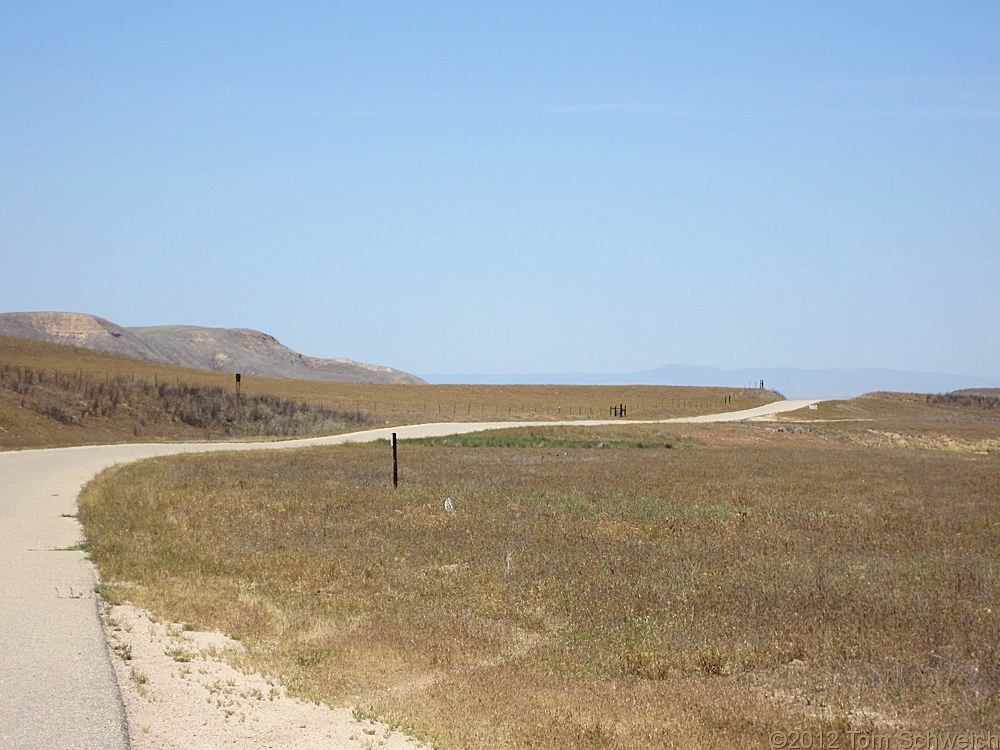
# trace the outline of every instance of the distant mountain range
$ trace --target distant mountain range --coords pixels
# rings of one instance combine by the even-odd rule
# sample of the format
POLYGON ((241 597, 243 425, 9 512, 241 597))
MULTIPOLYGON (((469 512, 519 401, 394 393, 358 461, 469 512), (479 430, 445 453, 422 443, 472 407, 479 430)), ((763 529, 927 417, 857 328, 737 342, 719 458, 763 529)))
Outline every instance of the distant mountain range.
POLYGON ((980 390, 1000 387, 1000 378, 884 369, 839 369, 811 370, 788 368, 735 369, 727 370, 707 366, 669 365, 651 370, 631 373, 467 374, 429 374, 422 378, 390 367, 370 365, 347 359, 324 359, 305 356, 285 346, 271 336, 256 330, 181 326, 124 327, 90 314, 59 312, 0 312, 0 335, 74 345, 123 356, 188 367, 270 377, 349 382, 408 383, 634 385, 681 385, 741 387, 758 387, 763 379, 766 388, 778 391, 789 398, 848 398, 875 391, 946 393, 964 389, 980 390))
POLYGON ((365 364, 348 359, 324 359, 305 356, 283 345, 272 336, 255 330, 184 326, 124 327, 90 314, 59 312, 0 312, 0 335, 79 346, 121 356, 194 368, 270 377, 327 381, 379 383, 423 383, 422 378, 388 367, 365 364))
POLYGON ((923 373, 889 369, 843 369, 809 370, 789 368, 773 368, 725 370, 708 366, 669 365, 643 372, 603 374, 581 373, 481 375, 473 374, 428 374, 423 376, 430 383, 455 383, 621 385, 678 385, 740 387, 758 387, 763 379, 766 388, 776 390, 788 398, 851 398, 868 392, 881 391, 924 393, 945 393, 960 389, 980 389, 1000 386, 1000 378, 937 373, 923 373))

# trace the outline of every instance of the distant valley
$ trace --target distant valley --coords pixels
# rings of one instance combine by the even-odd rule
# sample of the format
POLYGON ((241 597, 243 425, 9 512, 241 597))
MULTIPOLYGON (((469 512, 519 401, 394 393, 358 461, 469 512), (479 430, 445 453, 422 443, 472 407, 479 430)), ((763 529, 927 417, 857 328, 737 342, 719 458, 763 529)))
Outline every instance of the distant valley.
POLYGON ((390 367, 366 364, 347 359, 324 359, 303 355, 285 346, 272 336, 255 330, 175 325, 146 327, 124 327, 91 314, 64 312, 0 312, 0 334, 39 341, 73 345, 126 357, 193 368, 277 378, 364 383, 424 383, 421 378, 390 367))

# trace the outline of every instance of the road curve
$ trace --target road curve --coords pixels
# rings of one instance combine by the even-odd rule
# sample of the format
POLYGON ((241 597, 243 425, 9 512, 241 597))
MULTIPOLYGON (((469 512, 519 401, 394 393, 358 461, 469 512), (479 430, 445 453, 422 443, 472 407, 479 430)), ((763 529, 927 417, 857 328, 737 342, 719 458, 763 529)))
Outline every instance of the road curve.
POLYGON ((766 418, 779 413, 803 408, 817 400, 781 401, 748 410, 668 420, 585 420, 554 422, 480 422, 409 425, 324 437, 273 442, 227 443, 133 444, 0 452, 0 613, 0 746, 9 750, 125 750, 129 747, 127 723, 102 630, 94 588, 96 579, 94 568, 77 546, 83 534, 75 516, 77 497, 84 484, 106 467, 150 457, 186 453, 274 449, 367 442, 388 438, 394 431, 400 439, 529 426, 568 426, 729 422, 766 418))

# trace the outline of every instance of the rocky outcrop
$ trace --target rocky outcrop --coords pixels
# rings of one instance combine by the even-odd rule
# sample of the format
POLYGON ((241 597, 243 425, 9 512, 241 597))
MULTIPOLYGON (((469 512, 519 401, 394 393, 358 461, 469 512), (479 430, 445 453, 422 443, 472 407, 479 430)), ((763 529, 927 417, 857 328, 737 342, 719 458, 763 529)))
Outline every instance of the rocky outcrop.
POLYGON ((420 378, 393 368, 366 364, 347 359, 325 359, 305 356, 285 346, 272 336, 256 330, 183 326, 123 327, 102 318, 88 314, 57 312, 0 312, 0 334, 29 339, 74 345, 127 357, 188 367, 269 377, 329 381, 385 383, 423 383, 420 378))

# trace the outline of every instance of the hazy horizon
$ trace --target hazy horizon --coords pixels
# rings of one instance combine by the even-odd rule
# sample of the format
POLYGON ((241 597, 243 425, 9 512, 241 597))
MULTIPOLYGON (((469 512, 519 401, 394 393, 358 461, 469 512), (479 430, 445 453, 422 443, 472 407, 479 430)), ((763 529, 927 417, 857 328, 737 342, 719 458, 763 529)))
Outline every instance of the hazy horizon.
POLYGON ((682 385, 754 388, 763 380, 765 387, 778 391, 788 398, 850 398, 877 391, 924 393, 943 393, 970 388, 1000 388, 1000 376, 979 376, 956 373, 922 372, 889 369, 861 368, 852 369, 838 368, 813 370, 787 367, 734 368, 725 369, 701 365, 668 364, 648 371, 592 373, 576 372, 552 373, 414 373, 433 384, 459 383, 480 384, 623 385, 682 385))
MULTIPOLYGON (((1000 376, 904 370, 891 368, 835 368, 813 369, 782 366, 722 368, 706 364, 670 363, 642 371, 591 371, 571 370, 559 372, 532 371, 518 372, 507 370, 490 373, 458 372, 409 372, 433 384, 498 384, 605 385, 672 385, 717 386, 737 388, 756 388, 763 379, 767 387, 778 391, 789 398, 849 398, 875 391, 895 391, 925 393, 941 393, 968 388, 1000 388, 1000 376)), ((146 327, 124 326, 140 333, 148 328, 202 328, 192 324, 165 324, 146 327)), ((77 311, 0 311, 0 315, 11 313, 63 313, 91 315, 77 311)), ((364 364, 394 367, 390 362, 370 362, 364 364)), ((308 352, 297 352, 308 357, 315 356, 308 352)))

